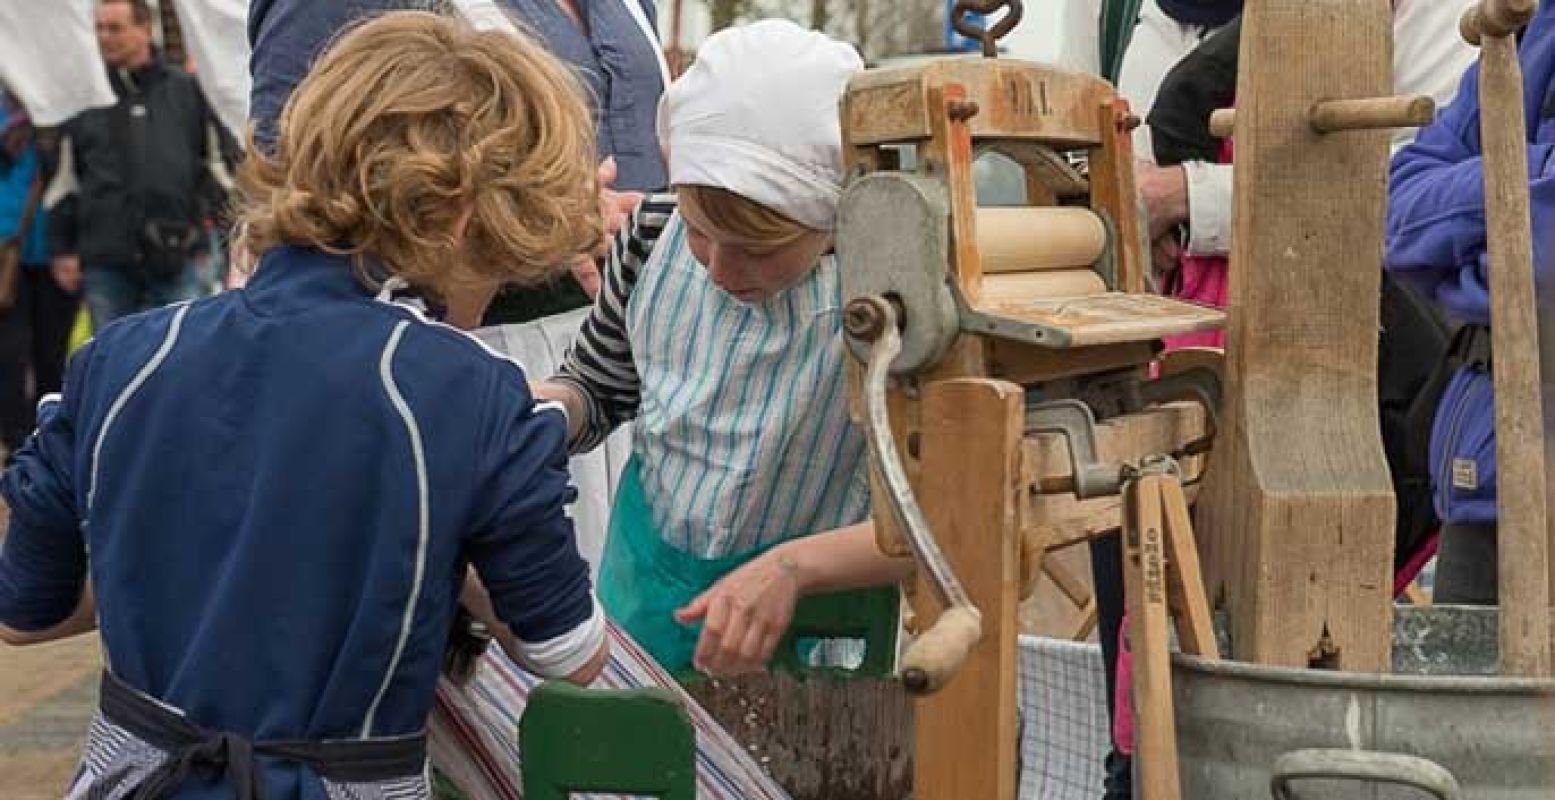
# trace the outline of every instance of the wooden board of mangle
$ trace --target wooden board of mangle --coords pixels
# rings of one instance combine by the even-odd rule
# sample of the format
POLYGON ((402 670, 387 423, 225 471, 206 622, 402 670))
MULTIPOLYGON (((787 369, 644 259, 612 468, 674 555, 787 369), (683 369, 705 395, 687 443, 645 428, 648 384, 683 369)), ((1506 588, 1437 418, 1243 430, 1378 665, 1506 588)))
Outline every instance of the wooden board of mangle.
POLYGON ((1157 295, 1109 292, 1104 294, 1064 298, 991 298, 976 304, 976 310, 988 315, 1039 325, 1057 331, 1056 340, 1047 346, 1064 347, 1082 347, 1155 340, 1164 337, 1217 329, 1222 326, 1224 315, 1220 310, 1157 295))

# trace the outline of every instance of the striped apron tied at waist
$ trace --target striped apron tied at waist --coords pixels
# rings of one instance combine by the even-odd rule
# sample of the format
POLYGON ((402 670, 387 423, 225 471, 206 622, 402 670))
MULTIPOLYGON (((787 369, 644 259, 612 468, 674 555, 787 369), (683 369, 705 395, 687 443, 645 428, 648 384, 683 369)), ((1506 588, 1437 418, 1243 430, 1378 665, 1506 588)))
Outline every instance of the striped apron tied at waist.
POLYGON ((128 796, 133 800, 159 800, 172 797, 192 773, 223 774, 239 800, 264 800, 264 791, 255 759, 256 755, 306 764, 322 778, 345 783, 375 783, 419 775, 424 770, 426 744, 424 734, 402 738, 316 741, 300 740, 253 742, 233 733, 206 731, 176 711, 139 692, 105 671, 100 685, 100 710, 107 720, 166 753, 169 757, 128 796))

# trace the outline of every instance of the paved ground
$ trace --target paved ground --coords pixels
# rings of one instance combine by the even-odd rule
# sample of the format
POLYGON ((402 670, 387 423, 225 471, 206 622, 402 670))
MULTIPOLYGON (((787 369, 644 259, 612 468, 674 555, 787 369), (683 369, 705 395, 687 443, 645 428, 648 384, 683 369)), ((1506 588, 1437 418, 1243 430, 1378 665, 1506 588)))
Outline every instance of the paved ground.
MULTIPOLYGON (((0 644, 0 798, 7 800, 58 800, 75 768, 80 738, 85 732, 95 701, 99 660, 96 636, 83 636, 72 640, 29 648, 11 648, 0 644)), ((6 514, 0 503, 0 540, 4 537, 6 514)))

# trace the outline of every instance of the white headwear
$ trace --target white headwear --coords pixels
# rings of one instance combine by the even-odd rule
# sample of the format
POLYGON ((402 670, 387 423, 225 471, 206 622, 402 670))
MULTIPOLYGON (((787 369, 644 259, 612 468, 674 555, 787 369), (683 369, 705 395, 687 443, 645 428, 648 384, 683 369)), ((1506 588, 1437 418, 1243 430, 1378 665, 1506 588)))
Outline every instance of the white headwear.
POLYGON ((839 103, 849 78, 864 66, 854 48, 785 20, 766 20, 717 32, 703 43, 691 68, 665 92, 659 111, 659 138, 669 148, 669 176, 671 184, 712 186, 726 189, 775 210, 808 227, 829 232, 834 226, 843 169, 839 103))

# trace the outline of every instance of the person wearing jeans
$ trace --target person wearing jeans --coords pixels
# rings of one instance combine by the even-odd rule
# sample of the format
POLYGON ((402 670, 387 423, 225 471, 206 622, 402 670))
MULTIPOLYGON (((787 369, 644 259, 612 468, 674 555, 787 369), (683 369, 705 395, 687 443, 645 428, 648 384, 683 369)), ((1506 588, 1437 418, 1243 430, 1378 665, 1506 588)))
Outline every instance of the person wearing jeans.
POLYGON ((100 330, 102 326, 116 319, 145 310, 196 298, 203 295, 195 263, 191 260, 183 269, 172 275, 164 277, 148 276, 135 265, 119 263, 89 264, 84 267, 85 302, 95 329, 100 330))
POLYGON ((96 331, 123 316, 200 295, 195 265, 206 245, 204 222, 224 197, 215 166, 232 151, 230 137, 224 137, 194 77, 162 61, 151 44, 151 13, 144 0, 105 0, 96 9, 96 34, 118 104, 89 110, 66 122, 58 170, 48 195, 51 211, 50 230, 55 272, 84 281, 86 301, 96 331))

